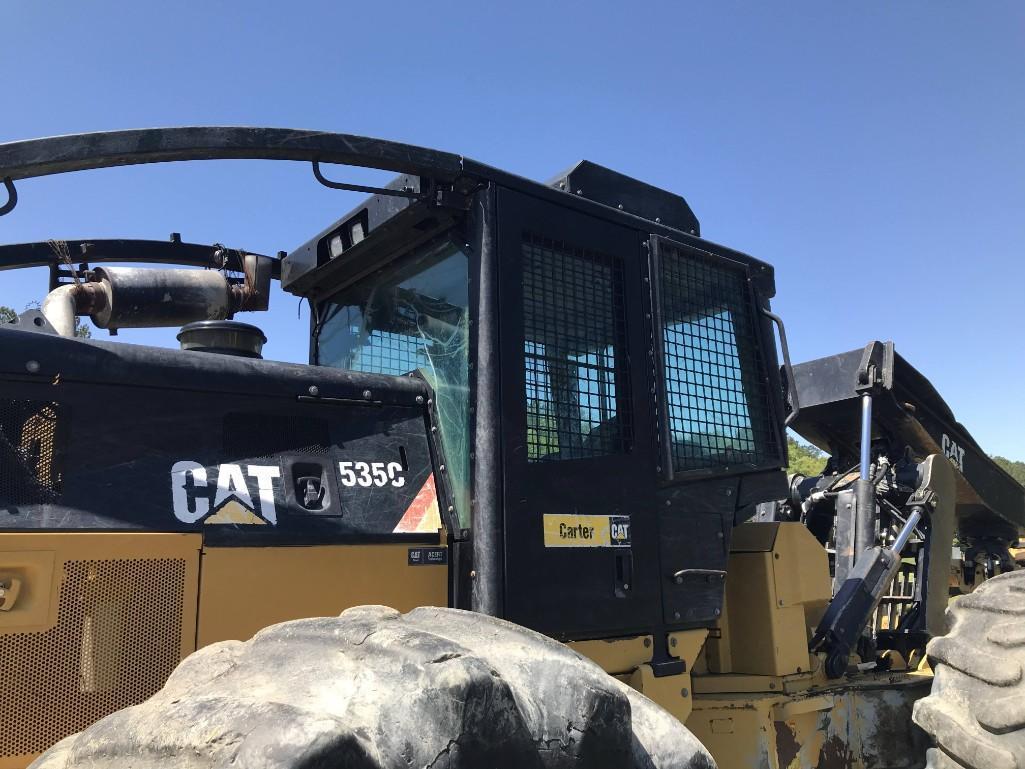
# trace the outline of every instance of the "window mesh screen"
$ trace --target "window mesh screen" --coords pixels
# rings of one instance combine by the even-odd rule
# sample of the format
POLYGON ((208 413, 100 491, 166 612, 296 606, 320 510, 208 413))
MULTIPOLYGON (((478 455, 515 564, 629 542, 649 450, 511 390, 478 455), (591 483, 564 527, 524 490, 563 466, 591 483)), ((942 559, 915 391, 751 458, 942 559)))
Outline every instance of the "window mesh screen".
POLYGON ((625 368, 625 321, 622 262, 616 258, 524 233, 523 266, 526 401, 528 461, 584 458, 628 451, 632 435, 632 421, 629 408, 628 373, 625 368))
POLYGON ((739 465, 761 465, 779 456, 758 332, 745 272, 699 254, 659 241, 664 367, 671 454, 674 470, 681 471, 739 465))
POLYGON ((373 330, 368 333, 359 352, 353 359, 352 370, 395 375, 404 375, 422 368, 426 368, 428 364, 428 356, 421 338, 415 334, 415 326, 408 334, 382 330, 373 330))
POLYGON ((52 503, 59 498, 61 490, 61 477, 58 463, 57 431, 61 409, 57 403, 28 400, 0 399, 0 504, 14 505, 52 503))

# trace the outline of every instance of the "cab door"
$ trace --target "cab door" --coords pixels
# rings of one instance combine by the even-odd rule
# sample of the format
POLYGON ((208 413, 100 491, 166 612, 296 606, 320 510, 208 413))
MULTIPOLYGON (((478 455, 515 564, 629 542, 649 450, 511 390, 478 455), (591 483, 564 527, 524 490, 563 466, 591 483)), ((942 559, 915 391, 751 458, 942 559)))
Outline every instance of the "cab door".
POLYGON ((645 331, 643 235, 637 231, 502 188, 498 195, 504 468, 505 617, 558 638, 592 638, 650 631, 660 616, 652 402, 646 384, 650 347, 645 331))

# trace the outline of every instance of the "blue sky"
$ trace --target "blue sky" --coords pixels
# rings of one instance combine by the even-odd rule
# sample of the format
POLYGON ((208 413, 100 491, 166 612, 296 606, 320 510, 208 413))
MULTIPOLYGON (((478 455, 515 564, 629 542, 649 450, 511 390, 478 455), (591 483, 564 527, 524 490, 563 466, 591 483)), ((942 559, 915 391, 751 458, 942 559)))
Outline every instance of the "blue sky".
MULTIPOLYGON (((313 128, 377 136, 454 151, 541 180, 584 157, 685 195, 700 219, 704 236, 763 258, 776 266, 778 295, 773 307, 785 317, 795 359, 806 360, 889 338, 936 386, 987 451, 1025 460, 1025 356, 1021 355, 1025 309, 1025 5, 1019 2, 705 3, 230 3, 158 4, 8 0, 0 5, 1 141, 91 130, 186 124, 243 124, 313 128)), ((354 204, 355 197, 318 187, 304 164, 230 162, 103 170, 23 182, 18 210, 0 221, 0 242, 86 237, 165 237, 174 230, 193 242, 216 242, 267 253, 293 248, 354 204)), ((296 299, 278 293, 271 313, 257 320, 269 335, 268 357, 305 360, 307 320, 296 299)), ((45 292, 45 274, 0 273, 0 303, 20 308, 45 292)), ((173 330, 121 332, 124 340, 174 345, 173 330)), ((382 181, 381 174, 352 171, 347 180, 382 181)))

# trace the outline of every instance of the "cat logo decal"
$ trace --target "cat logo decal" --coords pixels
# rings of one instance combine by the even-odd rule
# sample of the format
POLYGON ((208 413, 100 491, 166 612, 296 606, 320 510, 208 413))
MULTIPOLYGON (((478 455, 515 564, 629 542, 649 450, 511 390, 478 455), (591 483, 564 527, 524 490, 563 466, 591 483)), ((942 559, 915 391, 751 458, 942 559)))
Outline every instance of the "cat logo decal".
POLYGON ((210 469, 196 461, 178 461, 170 468, 171 490, 174 516, 183 523, 194 523, 201 520, 204 524, 277 525, 277 508, 276 497, 281 496, 279 491, 281 472, 277 465, 225 463, 210 469))

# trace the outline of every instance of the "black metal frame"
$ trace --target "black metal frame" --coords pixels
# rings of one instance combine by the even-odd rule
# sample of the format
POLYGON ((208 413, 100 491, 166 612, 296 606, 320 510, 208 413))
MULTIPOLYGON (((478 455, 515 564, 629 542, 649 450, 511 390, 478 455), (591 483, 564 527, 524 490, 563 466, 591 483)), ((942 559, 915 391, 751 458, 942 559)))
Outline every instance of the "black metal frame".
MULTIPOLYGON (((462 532, 452 531, 460 553, 453 553, 453 602, 503 616, 508 564, 503 560, 509 521, 503 515, 502 500, 508 489, 512 426, 502 409, 519 394, 509 372, 498 366, 521 310, 511 306, 500 277, 516 257, 508 244, 520 236, 507 230, 511 209, 502 209, 506 193, 548 208, 552 217, 594 222, 594 227, 620 228, 635 243, 637 253, 628 279, 635 285, 627 331, 635 357, 647 352, 660 365, 654 346, 662 331, 654 315, 659 305, 644 289, 644 278, 658 277, 643 252, 644 243, 657 236, 744 267, 770 386, 776 373, 776 351, 770 321, 759 314, 774 292, 772 267, 733 250, 699 239, 694 233, 669 226, 652 215, 650 191, 634 184, 635 198, 625 207, 607 196, 545 186, 449 153, 350 135, 281 129, 224 127, 161 129, 90 134, 0 145, 0 176, 14 197, 13 181, 62 172, 144 163, 233 158, 309 161, 324 182, 319 163, 339 163, 407 173, 386 188, 372 188, 376 195, 280 261, 283 286, 316 304, 344 287, 445 232, 460 232, 470 258, 470 333, 476 365, 471 377, 471 429, 475 433, 472 562, 462 532), (348 246, 339 258, 322 258, 324 240, 356 216, 365 216, 366 239, 348 246)), ((702 554, 689 529, 692 512, 701 514, 706 536, 718 537, 724 569, 730 528, 745 506, 780 484, 780 465, 688 473, 661 480, 657 471, 655 429, 665 415, 665 401, 650 395, 651 372, 635 360, 631 366, 641 387, 634 388, 635 424, 634 452, 647 463, 639 474, 655 520, 650 548, 658 564, 651 593, 661 605, 638 629, 661 632, 669 628, 708 626, 721 605, 721 585, 661 585, 662 577, 702 568, 702 554), (662 542, 664 525, 672 528, 672 548, 662 542)), ((159 261, 191 260, 209 267, 210 247, 163 244, 159 261)), ((126 254, 133 243, 159 248, 149 241, 104 241, 108 253, 126 254)), ((599 637, 620 633, 622 622, 584 631, 584 636, 599 637)), ((783 423, 782 393, 771 388, 776 424, 783 423)), ((311 316, 311 359, 315 361, 316 309, 311 316)), ((661 671, 673 666, 657 642, 661 671)), ((568 626, 545 628, 560 635, 574 630, 568 626)), ((357 185, 329 182, 330 186, 353 190, 357 185)), ((588 171, 602 178, 602 169, 588 171)))
MULTIPOLYGON (((71 261, 70 265, 57 254, 51 241, 0 245, 0 271, 15 269, 48 266, 51 270, 51 290, 66 277, 64 267, 72 267, 76 264, 131 263, 169 264, 244 272, 242 256, 251 252, 228 248, 219 244, 206 245, 182 242, 178 234, 173 234, 168 241, 140 239, 96 239, 63 241, 71 261)), ((280 279, 281 262, 279 257, 270 257, 254 254, 271 261, 273 279, 280 279)))
POLYGON ((647 242, 650 315, 652 348, 653 378, 658 416, 659 464, 657 470, 666 484, 711 477, 757 473, 780 468, 786 464, 786 445, 780 381, 775 342, 770 330, 767 335, 762 313, 769 297, 762 294, 753 278, 750 264, 736 260, 725 254, 668 237, 653 234, 647 242), (662 264, 661 246, 663 242, 743 273, 747 286, 748 297, 761 352, 762 377, 771 400, 769 407, 774 418, 769 421, 775 429, 777 455, 757 465, 702 468, 680 471, 675 470, 671 446, 669 400, 665 378, 661 284, 662 264))
POLYGON ((78 134, 0 144, 0 178, 13 181, 66 172, 148 163, 201 160, 232 159, 286 160, 350 165, 452 180, 462 172, 462 158, 454 154, 402 143, 348 134, 296 129, 227 126, 221 127, 197 126, 191 127, 157 128, 78 134))

